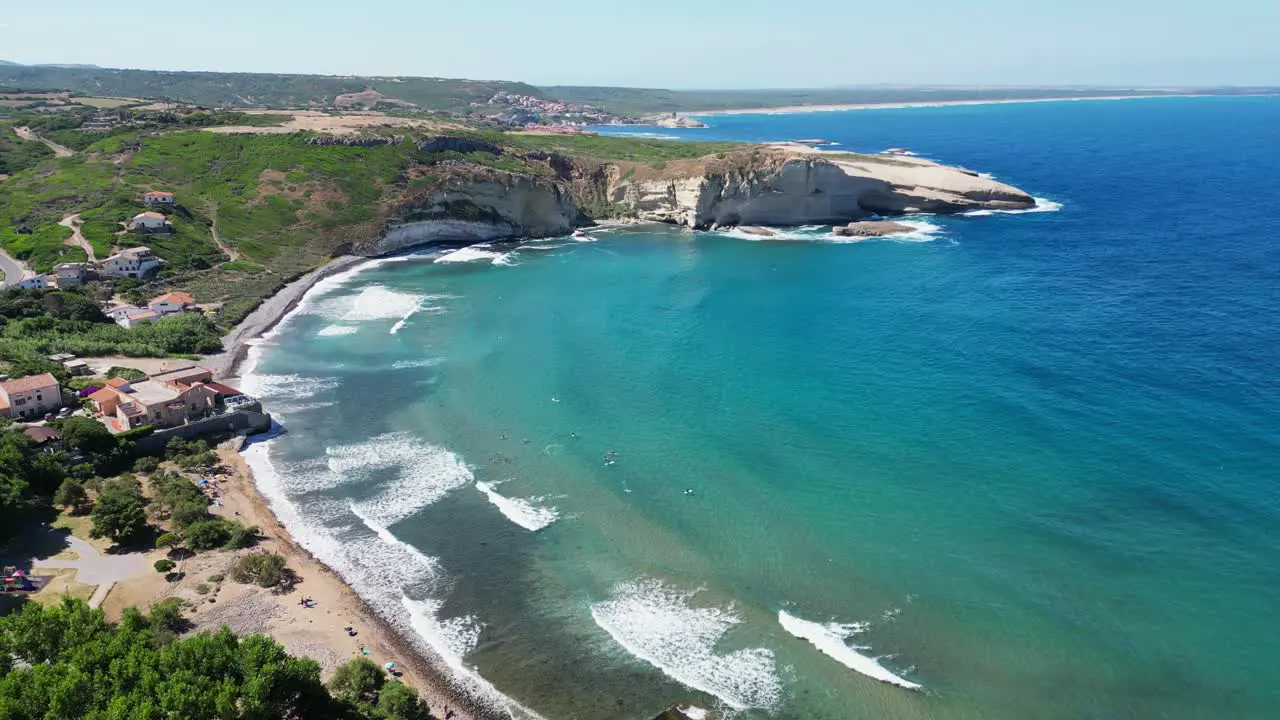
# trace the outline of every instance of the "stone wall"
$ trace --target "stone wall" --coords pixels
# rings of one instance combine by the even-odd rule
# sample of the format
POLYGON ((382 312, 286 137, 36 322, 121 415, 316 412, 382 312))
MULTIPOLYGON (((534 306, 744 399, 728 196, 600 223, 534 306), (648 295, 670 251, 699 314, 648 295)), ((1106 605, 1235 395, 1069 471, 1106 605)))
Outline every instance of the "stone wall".
POLYGON ((244 409, 215 416, 176 427, 158 430, 152 434, 136 441, 136 448, 142 453, 152 453, 162 451, 173 438, 178 437, 188 440, 215 433, 255 433, 267 431, 271 426, 271 416, 267 413, 251 410, 244 409))

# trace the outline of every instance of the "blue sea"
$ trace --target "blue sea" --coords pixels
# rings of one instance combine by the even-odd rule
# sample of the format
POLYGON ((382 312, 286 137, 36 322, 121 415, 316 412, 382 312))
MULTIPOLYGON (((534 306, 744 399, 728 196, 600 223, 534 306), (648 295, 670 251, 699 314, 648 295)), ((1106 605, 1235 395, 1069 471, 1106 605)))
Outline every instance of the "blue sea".
POLYGON ((263 399, 282 428, 246 450, 260 484, 292 531, 403 632, 495 704, 548 718, 648 718, 677 700, 747 718, 1041 719, 1280 718, 1280 97, 1046 103, 708 117, 709 129, 653 132, 685 139, 770 141, 825 137, 839 150, 875 152, 894 146, 992 175, 1042 198, 1038 212, 911 218, 919 231, 900 238, 837 244, 823 228, 791 228, 781 241, 649 226, 596 231, 588 242, 566 238, 384 259, 326 281, 257 349, 244 385, 263 399))

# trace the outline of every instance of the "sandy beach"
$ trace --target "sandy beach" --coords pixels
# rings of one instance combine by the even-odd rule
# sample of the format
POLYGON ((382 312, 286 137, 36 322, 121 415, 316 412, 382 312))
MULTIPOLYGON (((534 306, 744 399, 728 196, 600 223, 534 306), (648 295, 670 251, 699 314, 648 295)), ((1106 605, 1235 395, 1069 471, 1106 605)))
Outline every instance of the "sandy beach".
POLYGON ((959 106, 1019 104, 1078 101, 1107 101, 1170 98, 1207 97, 1199 94, 1156 94, 1152 95, 1134 95, 1030 98, 1018 99, 965 100, 926 102, 836 104, 730 109, 681 112, 680 116, 707 116, 753 114, 784 114, 857 110, 875 110, 959 106))

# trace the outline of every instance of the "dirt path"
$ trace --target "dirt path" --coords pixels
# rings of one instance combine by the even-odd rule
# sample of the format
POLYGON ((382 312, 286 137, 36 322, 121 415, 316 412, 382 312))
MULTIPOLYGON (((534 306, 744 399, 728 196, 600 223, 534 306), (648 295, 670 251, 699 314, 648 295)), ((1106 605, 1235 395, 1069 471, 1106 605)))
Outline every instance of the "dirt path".
POLYGON ((221 252, 229 257, 230 261, 235 261, 240 259, 240 253, 230 246, 225 244, 221 239, 218 233, 216 225, 216 214, 212 220, 210 227, 212 238, 215 243, 221 252))
POLYGON ((17 127, 13 130, 20 138, 30 141, 41 142, 51 149, 59 159, 74 156, 76 152, 66 147, 44 138, 38 135, 26 127, 17 127))
POLYGON ((57 224, 72 230, 72 236, 65 241, 63 244, 74 247, 79 247, 84 250, 90 262, 96 262, 97 260, 93 247, 84 237, 81 232, 82 221, 79 214, 75 213, 64 218, 57 224))

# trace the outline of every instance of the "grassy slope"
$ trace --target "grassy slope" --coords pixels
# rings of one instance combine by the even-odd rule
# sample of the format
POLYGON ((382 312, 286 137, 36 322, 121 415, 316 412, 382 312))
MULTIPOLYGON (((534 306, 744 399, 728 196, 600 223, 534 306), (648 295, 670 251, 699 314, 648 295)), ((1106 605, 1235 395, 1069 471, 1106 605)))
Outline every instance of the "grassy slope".
POLYGON ((64 244, 70 232, 56 223, 71 213, 81 213, 83 232, 101 258, 117 247, 145 244, 168 262, 150 290, 174 287, 190 290, 200 302, 225 301, 222 325, 237 322, 257 301, 294 276, 322 264, 345 243, 377 236, 395 199, 435 181, 432 163, 457 160, 509 171, 552 174, 546 163, 523 159, 523 153, 550 153, 629 163, 654 163, 720 153, 736 146, 728 143, 681 143, 644 139, 506 134, 490 131, 461 134, 504 146, 508 151, 498 155, 483 152, 423 154, 410 142, 368 148, 309 144, 310 135, 224 135, 193 130, 154 135, 124 134, 101 139, 73 158, 50 159, 14 174, 0 191, 0 246, 42 270, 58 263, 85 259, 82 251, 64 244), (167 238, 123 234, 121 223, 142 210, 139 196, 149 188, 175 191, 179 205, 170 217, 177 233, 167 238), (216 247, 210 227, 215 221, 219 237, 243 256, 234 264, 216 247), (18 233, 19 226, 34 231, 29 234, 18 233))
POLYGON ((394 78, 386 77, 354 78, 314 75, 290 75, 251 73, 185 72, 135 70, 0 66, 0 87, 19 89, 59 89, 98 96, 163 99, 213 106, 249 106, 302 107, 314 104, 327 105, 339 94, 359 92, 371 87, 387 96, 401 99, 426 108, 441 110, 465 110, 472 101, 484 101, 500 90, 522 94, 539 95, 538 89, 523 83, 421 78, 394 78))

